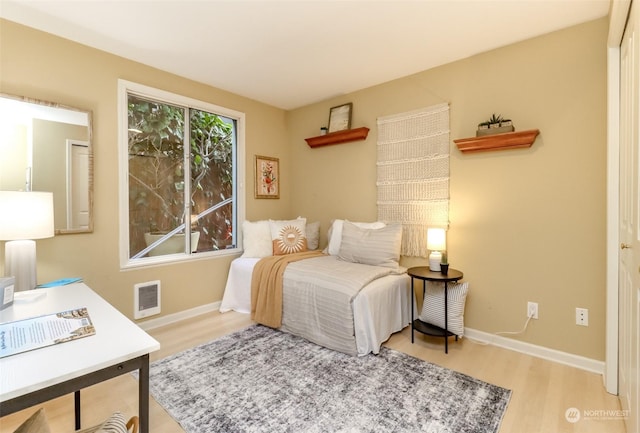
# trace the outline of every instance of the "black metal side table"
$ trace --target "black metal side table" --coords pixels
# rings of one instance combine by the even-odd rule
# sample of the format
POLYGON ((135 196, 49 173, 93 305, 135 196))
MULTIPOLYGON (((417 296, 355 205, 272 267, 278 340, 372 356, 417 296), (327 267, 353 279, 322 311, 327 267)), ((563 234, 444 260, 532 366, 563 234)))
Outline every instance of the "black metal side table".
POLYGON ((412 345, 414 342, 414 330, 427 335, 444 337, 445 341, 445 353, 448 353, 448 337, 454 336, 457 342, 458 336, 448 330, 448 304, 447 295, 449 282, 456 282, 463 278, 463 273, 458 270, 449 268, 447 275, 440 272, 433 271, 427 266, 409 268, 407 272, 411 279, 411 337, 412 345), (426 289, 426 281, 444 282, 444 321, 445 327, 442 328, 432 324, 424 322, 418 318, 414 320, 414 299, 415 295, 414 288, 414 279, 418 279, 423 281, 423 303, 426 289))

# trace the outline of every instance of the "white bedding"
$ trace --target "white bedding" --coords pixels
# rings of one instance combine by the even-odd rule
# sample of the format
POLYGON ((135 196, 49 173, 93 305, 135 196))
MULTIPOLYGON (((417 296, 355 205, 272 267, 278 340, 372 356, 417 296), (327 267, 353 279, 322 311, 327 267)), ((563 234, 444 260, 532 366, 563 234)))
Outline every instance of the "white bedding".
MULTIPOLYGON (((392 333, 398 332, 410 323, 410 278, 405 274, 399 275, 388 275, 373 281, 365 286, 353 300, 353 310, 356 348, 358 355, 365 355, 371 352, 378 353, 382 343, 388 339, 392 333)), ((232 310, 249 314, 251 309, 251 277, 253 268, 260 258, 239 258, 232 261, 222 302, 220 308, 221 313, 232 310)), ((283 324, 286 322, 283 312, 283 324)), ((418 315, 416 310, 413 315, 418 315)))

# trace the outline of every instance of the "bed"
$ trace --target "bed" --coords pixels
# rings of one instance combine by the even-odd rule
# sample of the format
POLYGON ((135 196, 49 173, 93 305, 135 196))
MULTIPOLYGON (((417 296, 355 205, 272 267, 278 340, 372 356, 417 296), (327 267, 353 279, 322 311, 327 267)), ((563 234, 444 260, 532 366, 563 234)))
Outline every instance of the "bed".
MULTIPOLYGON (((335 219, 329 232, 329 244, 322 255, 288 264, 284 273, 282 288, 282 312, 280 329, 307 339, 317 344, 348 354, 361 356, 379 352, 381 344, 394 333, 409 325, 411 316, 410 281, 404 269, 398 265, 400 240, 394 230, 382 223, 355 223, 335 219), (356 275, 353 289, 342 289, 343 283, 336 277, 341 274, 347 276, 356 275)), ((245 237, 245 255, 232 261, 220 309, 221 312, 234 311, 251 314, 251 286, 254 269, 261 258, 271 255, 272 250, 267 247, 264 222, 245 223, 242 230, 245 237), (262 237, 262 251, 257 250, 256 237, 259 232, 262 237)), ((317 248, 317 235, 309 231, 317 230, 314 225, 307 225, 306 232, 309 249, 317 248)), ((268 241, 274 242, 271 235, 268 241)))

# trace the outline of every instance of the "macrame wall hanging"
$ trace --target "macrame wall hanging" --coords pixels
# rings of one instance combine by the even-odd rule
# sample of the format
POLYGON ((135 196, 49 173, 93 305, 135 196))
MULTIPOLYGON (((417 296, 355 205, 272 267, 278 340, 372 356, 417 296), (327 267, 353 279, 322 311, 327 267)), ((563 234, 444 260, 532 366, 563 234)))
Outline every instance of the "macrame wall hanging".
POLYGON ((447 102, 415 111, 378 118, 377 175, 377 197, 378 219, 387 223, 403 223, 403 233, 401 254, 406 256, 427 257, 426 234, 428 227, 448 227, 449 195, 449 107, 447 102))

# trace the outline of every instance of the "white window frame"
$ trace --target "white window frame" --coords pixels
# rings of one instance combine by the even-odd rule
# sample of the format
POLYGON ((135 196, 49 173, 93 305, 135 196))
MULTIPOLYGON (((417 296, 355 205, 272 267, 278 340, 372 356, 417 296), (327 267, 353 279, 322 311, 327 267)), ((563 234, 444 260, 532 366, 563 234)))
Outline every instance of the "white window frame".
POLYGON ((150 266, 155 266, 180 262, 207 259, 241 253, 242 232, 239 228, 245 217, 245 147, 245 114, 237 111, 188 97, 125 80, 118 79, 118 133, 119 177, 119 245, 120 266, 122 270, 150 266), (234 199, 233 203, 235 220, 233 228, 235 247, 217 251, 203 252, 192 254, 186 253, 131 259, 129 248, 129 199, 128 132, 128 97, 129 93, 159 101, 214 113, 232 119, 236 121, 236 143, 234 154, 233 174, 234 178, 234 199))

